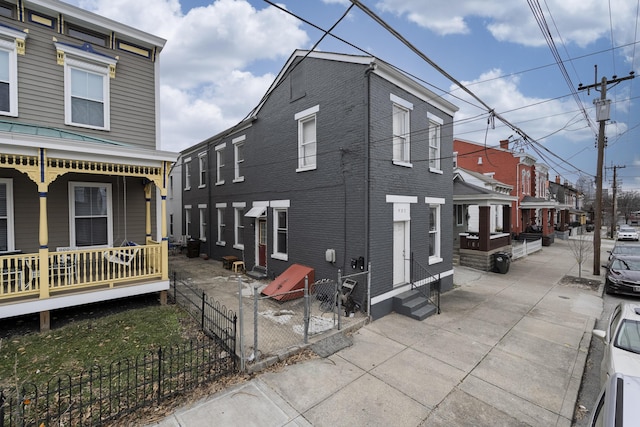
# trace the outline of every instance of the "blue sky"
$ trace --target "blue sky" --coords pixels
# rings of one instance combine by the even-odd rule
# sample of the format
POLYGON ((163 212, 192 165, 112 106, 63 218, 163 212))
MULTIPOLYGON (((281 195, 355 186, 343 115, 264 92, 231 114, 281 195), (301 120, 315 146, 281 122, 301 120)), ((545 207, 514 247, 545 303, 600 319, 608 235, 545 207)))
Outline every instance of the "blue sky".
MULTIPOLYGON (((593 102, 601 93, 591 90, 571 93, 580 84, 591 85, 602 77, 627 76, 631 70, 639 72, 638 11, 640 0, 554 0, 505 2, 501 0, 361 0, 363 4, 405 37, 426 56, 469 89, 486 104, 536 142, 517 145, 550 167, 550 175, 575 183, 580 175, 595 177, 597 153, 595 142, 597 127, 593 102), (554 56, 531 10, 541 11, 556 49, 554 56), (590 128, 581 107, 591 117, 594 128, 590 128), (556 61, 556 56, 563 60, 565 75, 556 61)), ((68 2, 167 39, 161 58, 162 149, 177 152, 235 124, 253 109, 294 49, 309 49, 322 37, 322 32, 261 0, 66 0, 68 2)), ((331 33, 425 81, 428 88, 461 107, 455 118, 454 133, 456 137, 493 146, 515 132, 496 119, 494 127, 488 126, 486 110, 355 6, 331 33)), ((608 98, 612 101, 611 121, 607 126, 608 145, 605 151, 605 167, 624 166, 618 173, 621 190, 640 190, 640 115, 637 111, 640 78, 607 87, 608 98)), ((282 0, 276 3, 320 28, 330 29, 352 4, 349 0, 282 0)), ((319 50, 346 53, 363 53, 329 35, 318 45, 319 50)), ((606 168, 604 186, 611 187, 612 170, 606 168)))

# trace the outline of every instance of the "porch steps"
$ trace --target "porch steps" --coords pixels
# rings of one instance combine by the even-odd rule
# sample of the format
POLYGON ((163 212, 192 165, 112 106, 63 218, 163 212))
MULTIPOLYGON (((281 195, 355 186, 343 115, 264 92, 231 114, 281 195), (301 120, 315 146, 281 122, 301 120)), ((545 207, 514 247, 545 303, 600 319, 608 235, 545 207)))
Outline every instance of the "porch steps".
POLYGON ((412 318, 418 320, 423 320, 437 312, 437 307, 430 303, 426 297, 416 290, 411 290, 401 293, 393 298, 393 304, 394 310, 398 313, 412 318))
POLYGON ((265 279, 268 277, 266 268, 260 266, 254 265, 252 269, 251 270, 246 272, 246 274, 255 279, 262 280, 260 279, 265 279))

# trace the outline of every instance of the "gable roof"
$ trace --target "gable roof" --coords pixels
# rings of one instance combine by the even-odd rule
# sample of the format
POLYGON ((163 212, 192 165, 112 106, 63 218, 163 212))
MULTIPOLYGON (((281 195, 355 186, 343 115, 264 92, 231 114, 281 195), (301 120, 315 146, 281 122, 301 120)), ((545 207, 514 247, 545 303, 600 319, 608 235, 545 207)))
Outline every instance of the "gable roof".
POLYGON ((511 202, 516 201, 517 197, 504 194, 485 188, 480 187, 464 181, 464 178, 459 174, 455 174, 453 182, 453 202, 457 204, 475 204, 483 206, 486 206, 494 204, 511 204, 511 202))
POLYGON ((303 50, 295 50, 287 61, 265 94, 260 102, 248 116, 256 116, 270 95, 281 83, 289 74, 290 69, 298 58, 312 58, 356 64, 367 65, 372 72, 415 95, 419 98, 453 117, 454 113, 458 111, 458 107, 423 86, 418 82, 392 65, 373 56, 359 55, 303 50))

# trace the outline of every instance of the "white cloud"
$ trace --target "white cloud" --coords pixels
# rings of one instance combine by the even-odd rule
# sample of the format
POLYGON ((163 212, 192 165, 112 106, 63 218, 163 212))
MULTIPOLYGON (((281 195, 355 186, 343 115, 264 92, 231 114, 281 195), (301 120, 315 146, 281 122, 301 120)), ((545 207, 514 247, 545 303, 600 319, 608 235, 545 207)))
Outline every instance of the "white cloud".
POLYGON ((306 47, 309 39, 300 22, 291 16, 272 7, 257 9, 245 0, 214 0, 206 6, 183 11, 179 0, 149 0, 132 2, 128 0, 82 0, 69 2, 96 13, 166 39, 167 43, 160 56, 161 78, 161 101, 162 149, 178 151, 220 132, 242 120, 256 105, 275 77, 271 70, 264 73, 249 71, 250 67, 262 61, 276 61, 280 67, 295 49, 306 47))
MULTIPOLYGON (((525 131, 527 135, 543 143, 549 142, 543 138, 553 134, 560 136, 576 142, 584 142, 585 138, 591 138, 592 132, 585 126, 574 100, 570 97, 559 100, 550 100, 528 96, 522 93, 519 86, 520 82, 519 77, 515 76, 499 78, 502 74, 501 69, 494 69, 480 75, 476 80, 461 82, 488 105, 492 107, 496 112, 512 124, 525 131), (579 125, 574 126, 577 121, 579 125)), ((473 107, 467 103, 456 100, 451 100, 461 108, 455 115, 454 133, 464 139, 483 142, 487 131, 489 141, 495 142, 515 133, 496 119, 495 129, 487 128, 487 117, 475 118, 487 110, 473 107)), ((456 86, 451 85, 451 89, 453 94, 475 105, 479 105, 477 101, 472 99, 456 86)))
MULTIPOLYGON (((457 0, 453 8, 450 0, 436 0, 427 2, 423 0, 380 0, 376 5, 379 10, 401 16, 405 16, 410 21, 439 35, 458 34, 470 34, 469 19, 480 18, 484 20, 484 24, 496 40, 521 44, 527 46, 544 46, 546 42, 531 10, 524 1, 479 0, 457 0)), ((628 19, 636 15, 636 3, 623 0, 613 0, 606 2, 599 0, 549 0, 538 3, 546 19, 546 24, 554 38, 558 38, 556 26, 561 29, 561 38, 566 43, 574 43, 582 47, 610 34, 612 22, 614 37, 620 42, 632 40, 635 19, 628 19)))

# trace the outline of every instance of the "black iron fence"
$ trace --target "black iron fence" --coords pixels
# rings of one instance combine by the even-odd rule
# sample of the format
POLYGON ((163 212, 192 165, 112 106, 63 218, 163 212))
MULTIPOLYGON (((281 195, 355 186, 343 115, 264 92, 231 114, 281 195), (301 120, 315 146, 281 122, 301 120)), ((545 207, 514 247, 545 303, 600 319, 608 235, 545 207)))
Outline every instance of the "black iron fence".
POLYGON ((186 281, 179 278, 178 272, 173 272, 172 277, 169 295, 173 302, 182 307, 198 322, 202 330, 206 335, 215 340, 220 342, 227 347, 229 352, 235 355, 236 351, 237 321, 237 316, 233 311, 228 309, 224 306, 207 295, 205 291, 191 285, 186 281))
POLYGON ((153 406, 167 399, 237 372, 239 359, 236 355, 236 332, 237 316, 202 293, 176 280, 174 275, 170 294, 174 301, 185 308, 199 323, 207 338, 176 346, 162 348, 143 354, 133 359, 127 358, 116 361, 107 366, 95 366, 77 373, 58 376, 43 384, 24 383, 11 389, 0 390, 0 427, 61 426, 96 426, 108 424, 143 407, 153 406))
POLYGON ((55 377, 45 384, 24 383, 16 389, 0 391, 0 426, 48 426, 52 425, 79 426, 98 426, 117 419, 144 407, 156 405, 164 400, 225 376, 236 371, 236 357, 219 341, 207 339, 200 342, 194 342, 146 353, 136 358, 119 360, 105 367, 96 366, 72 375, 63 375, 55 377))

